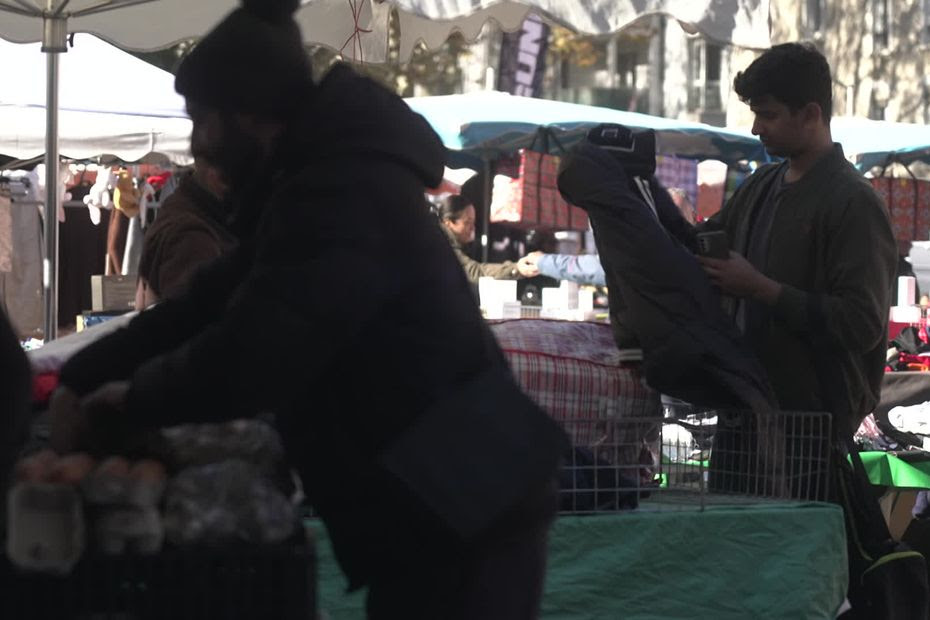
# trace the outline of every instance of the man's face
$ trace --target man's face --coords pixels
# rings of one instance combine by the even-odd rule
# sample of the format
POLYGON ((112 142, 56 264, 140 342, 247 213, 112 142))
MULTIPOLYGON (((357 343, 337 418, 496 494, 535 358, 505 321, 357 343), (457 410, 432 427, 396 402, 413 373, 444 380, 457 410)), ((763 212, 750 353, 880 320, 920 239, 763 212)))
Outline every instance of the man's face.
POLYGON ((776 100, 768 95, 750 99, 750 108, 755 117, 752 127, 752 133, 760 138, 767 152, 771 155, 779 157, 791 157, 804 151, 807 143, 808 130, 805 126, 806 118, 803 109, 793 113, 787 105, 776 100))
POLYGON ((472 242, 475 238, 475 226, 476 212, 473 205, 469 205, 463 209, 455 220, 447 220, 446 224, 449 228, 460 244, 464 245, 472 242))
POLYGON ((196 159, 202 159, 216 167, 225 181, 233 187, 245 181, 249 174, 261 170, 267 158, 267 151, 258 137, 253 133, 246 130, 248 124, 243 122, 237 115, 188 102, 188 113, 192 120, 191 151, 196 159))

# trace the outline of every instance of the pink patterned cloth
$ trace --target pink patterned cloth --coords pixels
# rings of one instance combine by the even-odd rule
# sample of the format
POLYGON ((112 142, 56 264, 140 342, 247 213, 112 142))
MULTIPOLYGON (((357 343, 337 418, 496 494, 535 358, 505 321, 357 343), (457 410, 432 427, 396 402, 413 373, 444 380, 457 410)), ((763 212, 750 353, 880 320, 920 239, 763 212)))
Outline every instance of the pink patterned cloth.
POLYGON ((506 356, 516 379, 522 388, 535 402, 564 427, 576 445, 594 446, 605 441, 618 441, 631 434, 638 434, 634 420, 657 419, 660 415, 659 395, 647 386, 638 366, 621 362, 609 325, 602 323, 536 319, 493 321, 490 326, 506 356), (616 430, 627 425, 631 433, 623 432, 617 437, 616 430))

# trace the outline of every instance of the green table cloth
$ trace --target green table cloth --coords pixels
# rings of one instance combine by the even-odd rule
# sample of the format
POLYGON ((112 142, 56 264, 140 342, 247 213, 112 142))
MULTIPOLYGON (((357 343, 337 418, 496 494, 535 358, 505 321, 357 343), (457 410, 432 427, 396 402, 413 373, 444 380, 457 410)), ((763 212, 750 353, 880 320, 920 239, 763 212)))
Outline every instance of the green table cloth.
POLYGON ((899 457, 892 453, 877 451, 860 452, 861 459, 872 484, 876 485, 903 488, 913 488, 930 489, 930 460, 919 458, 907 459, 899 457))
MULTIPOLYGON (((717 620, 756 618, 832 619, 844 598, 847 570, 843 517, 839 507, 820 503, 772 503, 733 508, 658 512, 640 511, 591 516, 561 516, 553 526, 542 617, 546 619, 637 619, 710 618, 717 620)), ((324 529, 317 521, 320 609, 332 620, 364 619, 364 592, 345 594, 346 582, 335 563, 324 529)))

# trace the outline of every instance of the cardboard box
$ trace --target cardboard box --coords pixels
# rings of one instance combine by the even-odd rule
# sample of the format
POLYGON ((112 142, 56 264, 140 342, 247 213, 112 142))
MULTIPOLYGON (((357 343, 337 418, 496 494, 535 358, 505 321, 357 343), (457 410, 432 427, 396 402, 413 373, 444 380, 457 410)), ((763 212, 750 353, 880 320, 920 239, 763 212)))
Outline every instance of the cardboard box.
POLYGON ((894 540, 900 541, 912 518, 912 510, 916 502, 917 490, 908 489, 906 490, 891 488, 880 499, 880 505, 891 535, 894 540))
POLYGON ((91 275, 92 312, 115 311, 130 311, 135 308, 136 276, 110 275, 91 275))

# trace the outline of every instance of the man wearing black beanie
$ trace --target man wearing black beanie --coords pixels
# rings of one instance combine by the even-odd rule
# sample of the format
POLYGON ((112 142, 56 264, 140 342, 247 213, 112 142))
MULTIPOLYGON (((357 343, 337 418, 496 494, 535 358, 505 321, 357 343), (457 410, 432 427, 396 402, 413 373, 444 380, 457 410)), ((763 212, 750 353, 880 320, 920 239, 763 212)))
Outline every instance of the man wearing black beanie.
POLYGON ((240 241, 237 249, 194 274, 188 292, 142 313, 127 326, 74 355, 61 371, 61 388, 52 399, 52 446, 67 452, 100 437, 96 430, 155 428, 189 422, 213 422, 271 412, 311 502, 324 521, 351 589, 368 586, 368 611, 371 618, 533 618, 538 614, 545 564, 546 537, 555 509, 554 482, 565 435, 515 385, 503 356, 473 302, 469 286, 449 244, 422 205, 423 188, 440 185, 445 157, 442 144, 429 125, 397 96, 339 64, 315 85, 292 13, 298 1, 247 0, 196 45, 177 73, 176 88, 186 99, 193 124, 192 153, 220 167, 229 183, 231 226, 240 241))

